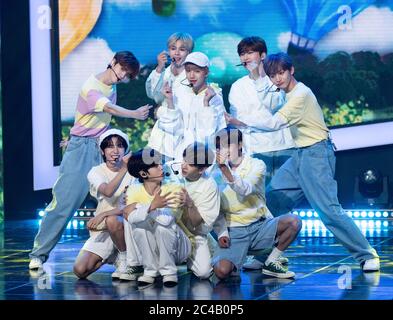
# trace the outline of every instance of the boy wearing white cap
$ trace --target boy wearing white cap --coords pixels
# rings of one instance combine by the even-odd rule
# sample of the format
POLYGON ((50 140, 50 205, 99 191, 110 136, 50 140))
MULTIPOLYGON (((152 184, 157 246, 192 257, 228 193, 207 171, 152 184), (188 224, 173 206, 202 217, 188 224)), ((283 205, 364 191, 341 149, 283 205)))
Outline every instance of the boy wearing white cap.
POLYGON ((127 173, 127 163, 129 156, 124 156, 129 147, 128 136, 124 133, 117 129, 110 129, 100 136, 99 140, 102 156, 105 162, 100 165, 94 167, 89 171, 88 176, 90 187, 90 193, 98 200, 98 204, 95 217, 90 220, 87 225, 90 231, 90 237, 84 245, 79 254, 74 266, 74 273, 80 278, 85 278, 99 268, 106 262, 113 263, 113 258, 117 255, 117 270, 112 274, 112 278, 118 278, 124 280, 136 280, 137 275, 143 271, 141 264, 141 259, 139 254, 130 229, 127 223, 123 224, 122 216, 123 212, 121 207, 119 207, 119 201, 126 187, 133 183, 134 179, 127 173))
MULTIPOLYGON (((184 62, 187 56, 194 48, 194 42, 192 37, 189 33, 176 32, 169 37, 167 41, 167 51, 162 51, 157 57, 158 66, 151 72, 145 84, 147 96, 155 101, 160 107, 165 98, 162 93, 162 90, 164 83, 168 82, 172 88, 183 87, 186 80, 186 74, 184 64, 184 62), (169 66, 165 68, 168 57, 171 61, 169 66)), ((148 143, 149 147, 158 151, 167 157, 170 155, 174 145, 172 136, 167 134, 158 127, 158 123, 156 122, 152 130, 148 143)), ((160 109, 156 112, 160 114, 160 109)))
POLYGON ((184 62, 187 80, 184 86, 175 88, 166 83, 162 91, 165 98, 163 105, 157 114, 158 118, 158 127, 168 135, 171 135, 173 143, 171 150, 167 155, 181 161, 183 149, 196 141, 210 145, 214 143, 213 139, 216 132, 226 126, 224 115, 225 110, 221 93, 221 89, 215 85, 208 85, 207 80, 210 65, 208 57, 204 54, 200 52, 193 52, 188 55, 184 62))

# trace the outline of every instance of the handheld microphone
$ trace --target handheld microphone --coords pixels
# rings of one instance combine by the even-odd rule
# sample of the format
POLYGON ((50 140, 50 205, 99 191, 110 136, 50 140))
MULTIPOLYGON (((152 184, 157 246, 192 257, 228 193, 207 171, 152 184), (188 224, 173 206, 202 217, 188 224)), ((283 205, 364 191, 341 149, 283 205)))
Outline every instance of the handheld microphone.
POLYGON ((246 62, 243 62, 241 63, 234 66, 246 66, 247 63, 246 62))

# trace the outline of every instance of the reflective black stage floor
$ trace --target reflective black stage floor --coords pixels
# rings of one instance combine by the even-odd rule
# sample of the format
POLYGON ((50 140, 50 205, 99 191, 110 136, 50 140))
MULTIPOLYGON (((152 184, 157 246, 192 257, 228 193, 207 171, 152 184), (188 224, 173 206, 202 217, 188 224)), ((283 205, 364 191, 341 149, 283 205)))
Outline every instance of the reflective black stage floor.
POLYGON ((31 273, 28 269, 28 253, 32 245, 32 240, 38 228, 38 220, 6 222, 0 236, 0 300, 180 300, 344 300, 384 300, 393 298, 393 220, 358 222, 381 257, 381 272, 363 274, 354 260, 349 255, 318 222, 304 221, 303 228, 299 237, 285 254, 290 260, 290 269, 297 273, 295 280, 281 280, 263 276, 260 271, 243 271, 238 278, 231 278, 228 282, 214 283, 198 280, 188 272, 184 266, 179 267, 179 285, 169 289, 158 283, 153 287, 138 291, 135 282, 115 282, 111 280, 112 266, 106 265, 86 280, 78 280, 72 272, 73 263, 87 236, 87 232, 80 221, 76 221, 66 232, 61 241, 56 247, 45 266, 46 273, 42 275, 31 273))

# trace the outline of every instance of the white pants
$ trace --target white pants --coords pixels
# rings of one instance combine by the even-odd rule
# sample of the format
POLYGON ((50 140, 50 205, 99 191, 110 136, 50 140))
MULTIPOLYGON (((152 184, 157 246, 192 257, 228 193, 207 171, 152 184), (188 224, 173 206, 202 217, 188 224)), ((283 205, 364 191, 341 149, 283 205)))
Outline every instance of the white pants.
POLYGON ((135 240, 140 252, 142 253, 142 260, 144 268, 144 275, 155 277, 161 274, 162 276, 167 275, 177 274, 177 265, 187 260, 191 252, 191 243, 183 231, 174 223, 168 226, 163 226, 150 219, 133 225, 133 232, 135 240))
POLYGON ((208 236, 195 236, 195 245, 194 249, 187 262, 188 267, 198 278, 203 279, 208 279, 210 276, 212 271, 211 260, 211 253, 209 245, 211 245, 208 240, 208 236))

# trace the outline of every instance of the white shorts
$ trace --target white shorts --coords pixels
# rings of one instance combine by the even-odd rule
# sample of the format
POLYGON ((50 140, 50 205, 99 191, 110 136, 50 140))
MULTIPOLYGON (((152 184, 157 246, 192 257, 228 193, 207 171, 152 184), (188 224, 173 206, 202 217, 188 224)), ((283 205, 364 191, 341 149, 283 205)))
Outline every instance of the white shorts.
POLYGON ((90 237, 85 243, 81 250, 88 251, 97 255, 101 257, 105 263, 113 263, 116 259, 118 251, 113 242, 108 231, 90 231, 90 237))

